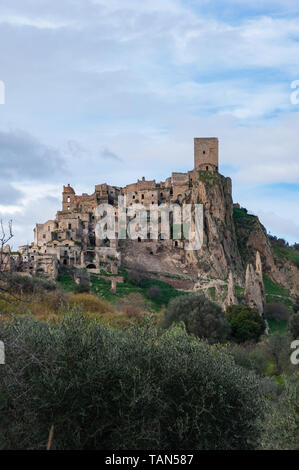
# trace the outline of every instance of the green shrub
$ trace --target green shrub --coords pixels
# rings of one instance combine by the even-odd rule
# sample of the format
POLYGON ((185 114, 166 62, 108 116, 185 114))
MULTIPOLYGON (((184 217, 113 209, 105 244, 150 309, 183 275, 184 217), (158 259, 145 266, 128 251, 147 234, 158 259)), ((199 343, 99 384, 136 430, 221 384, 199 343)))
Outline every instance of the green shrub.
POLYGON ((277 331, 265 338, 262 347, 263 351, 268 360, 273 366, 268 372, 276 375, 280 375, 283 373, 292 373, 297 366, 292 365, 290 359, 291 350, 290 347, 292 339, 288 333, 283 334, 277 331))
POLYGON ((271 302, 266 305, 264 312, 265 317, 268 319, 273 319, 279 321, 287 321, 289 318, 289 310, 283 303, 279 302, 271 302))
POLYGON ((16 319, 9 323, 0 323, 0 336, 5 341, 7 364, 0 368, 0 448, 5 449, 45 449, 50 427, 54 425, 53 449, 101 449, 105 450, 140 449, 174 450, 193 449, 254 449, 257 445, 260 434, 255 420, 263 413, 264 404, 256 377, 236 366, 231 356, 219 349, 193 339, 181 328, 174 328, 159 336, 151 323, 147 323, 142 327, 135 326, 126 331, 117 331, 89 321, 79 314, 72 314, 56 325, 38 322, 25 318, 16 319))
POLYGON ((269 405, 266 408, 267 412, 264 420, 261 420, 262 435, 261 438, 261 448, 268 450, 299 450, 299 410, 298 406, 299 400, 299 374, 297 373, 289 379, 284 378, 285 385, 282 388, 280 395, 277 400, 269 401, 269 405))
POLYGON ((4 278, 7 285, 9 291, 11 291, 16 294, 30 294, 42 291, 52 291, 56 289, 56 285, 54 281, 48 280, 33 276, 27 276, 16 273, 6 273, 4 278))
POLYGON ((83 281, 81 279, 78 285, 77 283, 74 291, 76 294, 85 293, 89 293, 90 291, 90 285, 88 281, 83 281))
POLYGON ((231 327, 231 336, 233 340, 239 343, 250 341, 258 341, 260 337, 263 333, 265 329, 265 324, 263 320, 257 310, 246 306, 240 305, 235 305, 229 307, 226 312, 226 317, 231 327))
POLYGON ((161 290, 158 286, 154 285, 152 285, 147 291, 147 297, 154 300, 155 299, 161 299, 161 298, 163 294, 161 290))
POLYGON ((299 310, 298 313, 294 313, 291 317, 289 321, 289 330, 291 335, 294 340, 299 339, 299 310))
POLYGON ((243 345, 236 345, 235 343, 233 347, 231 347, 231 343, 229 351, 230 353, 233 357, 236 364, 249 370, 252 368, 252 363, 249 352, 247 348, 243 347, 243 345))
POLYGON ((142 283, 146 278, 147 277, 142 266, 135 264, 130 270, 128 273, 128 280, 130 281, 137 286, 140 286, 142 283))
POLYGON ((163 326, 167 328, 174 323, 184 322, 187 332, 201 338, 207 339, 211 343, 222 342, 228 337, 230 329, 224 313, 219 305, 211 301, 202 294, 196 293, 175 298, 171 300, 164 316, 163 326))

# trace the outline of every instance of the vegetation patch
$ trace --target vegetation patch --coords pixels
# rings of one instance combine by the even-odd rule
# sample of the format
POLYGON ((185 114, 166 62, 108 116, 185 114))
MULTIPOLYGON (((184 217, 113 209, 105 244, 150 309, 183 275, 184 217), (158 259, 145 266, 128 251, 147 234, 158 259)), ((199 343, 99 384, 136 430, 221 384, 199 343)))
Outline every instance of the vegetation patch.
POLYGON ((299 269, 299 251, 297 248, 297 250, 292 247, 286 246, 279 247, 279 246, 272 245, 272 248, 276 256, 282 260, 288 260, 291 262, 299 269))
POLYGON ((290 296, 289 291, 283 287, 279 284, 272 281, 266 273, 263 273, 263 279, 266 295, 271 295, 285 297, 289 298, 290 296))
POLYGON ((77 313, 67 315, 57 326, 22 317, 7 324, 0 323, 0 333, 7 347, 7 363, 10 373, 0 367, 1 392, 0 409, 1 416, 0 433, 0 447, 7 449, 45 449, 51 424, 55 423, 52 450, 108 449, 127 450, 157 449, 162 450, 178 450, 255 449, 258 445, 260 433, 256 418, 263 417, 265 406, 258 379, 234 363, 233 358, 223 350, 191 338, 183 328, 176 327, 159 335, 152 322, 147 321, 140 327, 135 325, 126 332, 108 328, 77 313))
POLYGON ((287 328, 288 322, 284 320, 282 321, 278 321, 274 319, 269 319, 267 320, 269 327, 270 333, 278 332, 282 333, 286 332, 287 328))

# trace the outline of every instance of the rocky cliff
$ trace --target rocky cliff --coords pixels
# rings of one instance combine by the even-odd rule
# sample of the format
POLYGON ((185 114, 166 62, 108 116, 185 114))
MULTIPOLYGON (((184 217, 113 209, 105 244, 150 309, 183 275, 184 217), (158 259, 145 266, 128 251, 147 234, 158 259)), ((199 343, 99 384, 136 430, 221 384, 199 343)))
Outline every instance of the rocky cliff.
POLYGON ((257 216, 251 215, 244 208, 234 207, 234 222, 238 243, 238 247, 244 267, 250 263, 254 264, 256 252, 260 252, 263 272, 276 283, 280 284, 294 295, 298 295, 299 289, 299 270, 292 259, 292 249, 278 250, 271 242, 268 236, 265 228, 260 222, 257 216))
POLYGON ((249 215, 246 210, 233 204, 231 179, 227 178, 216 172, 198 171, 197 178, 193 179, 192 187, 183 194, 183 203, 202 203, 204 207, 204 238, 201 250, 187 252, 183 247, 183 243, 176 244, 172 241, 145 241, 141 243, 125 241, 120 244, 124 264, 131 266, 137 263, 152 273, 169 280, 172 284, 184 289, 214 289, 224 299, 230 271, 235 285, 244 288, 247 264, 255 265, 257 252, 260 252, 262 270, 272 281, 285 287, 294 295, 299 292, 299 269, 288 259, 283 259, 278 257, 271 244, 266 231, 256 216, 249 215))
POLYGON ((196 203, 202 203, 204 206, 204 241, 202 249, 193 255, 198 258, 198 267, 214 278, 227 279, 231 270, 236 283, 243 284, 244 280, 244 271, 238 245, 233 216, 232 184, 230 178, 226 178, 218 173, 214 173, 199 171, 198 179, 194 182, 190 198, 187 202, 196 203))

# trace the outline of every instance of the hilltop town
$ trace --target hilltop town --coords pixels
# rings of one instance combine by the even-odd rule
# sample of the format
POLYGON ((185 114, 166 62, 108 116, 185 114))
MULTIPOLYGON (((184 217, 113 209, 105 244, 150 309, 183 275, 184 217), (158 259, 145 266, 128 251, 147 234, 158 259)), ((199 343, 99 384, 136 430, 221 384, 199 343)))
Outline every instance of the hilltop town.
MULTIPOLYGON (((127 207, 140 203, 148 211, 153 204, 161 204, 167 202, 176 202, 180 203, 190 195, 193 184, 198 178, 199 171, 204 171, 214 173, 218 172, 218 138, 194 138, 194 169, 185 173, 174 172, 163 182, 158 183, 154 180, 147 181, 144 177, 136 182, 128 185, 123 188, 106 184, 96 184, 93 194, 77 195, 74 189, 69 185, 63 187, 62 200, 62 209, 58 211, 54 220, 49 220, 44 223, 38 223, 34 229, 34 242, 29 246, 23 246, 19 248, 24 263, 32 274, 43 273, 55 279, 57 275, 59 265, 70 266, 85 268, 94 272, 100 269, 103 263, 107 262, 107 255, 109 255, 111 272, 115 272, 121 261, 121 251, 117 240, 98 240, 96 232, 97 219, 96 210, 99 205, 105 203, 112 204, 117 209, 118 198, 121 194, 126 197, 127 207)), ((160 240, 171 249, 184 249, 184 242, 172 240, 168 242, 160 240)), ((157 251, 159 243, 152 250, 157 251)), ((140 237, 136 241, 141 242, 140 237)))
POLYGON ((214 291, 214 298, 224 305, 236 304, 235 286, 239 286, 243 290, 247 303, 256 307, 262 313, 265 302, 265 296, 263 282, 263 272, 275 281, 287 287, 290 292, 295 292, 299 284, 298 269, 288 261, 281 266, 275 257, 266 232, 256 216, 251 216, 237 204, 232 203, 232 180, 219 174, 219 159, 218 138, 213 138, 194 138, 194 168, 186 173, 174 172, 164 181, 158 183, 154 180, 141 179, 122 188, 105 184, 96 185, 93 193, 78 195, 70 184, 63 187, 61 210, 58 211, 54 220, 38 223, 34 229, 34 240, 32 244, 19 247, 18 253, 10 257, 11 269, 56 280, 61 269, 72 269, 75 277, 83 269, 86 273, 101 275, 110 281, 112 292, 116 292, 118 283, 124 281, 118 271, 122 265, 132 270, 137 266, 151 275, 167 281, 177 288, 187 291, 202 290, 209 295, 214 291), (119 196, 125 196, 127 208, 140 204, 148 213, 153 205, 160 205, 164 203, 192 204, 201 203, 204 208, 204 224, 203 243, 200 250, 190 251, 185 250, 186 239, 163 239, 160 234, 157 240, 139 236, 135 239, 99 239, 96 228, 99 218, 96 212, 99 204, 107 203, 114 206, 117 220, 119 196))

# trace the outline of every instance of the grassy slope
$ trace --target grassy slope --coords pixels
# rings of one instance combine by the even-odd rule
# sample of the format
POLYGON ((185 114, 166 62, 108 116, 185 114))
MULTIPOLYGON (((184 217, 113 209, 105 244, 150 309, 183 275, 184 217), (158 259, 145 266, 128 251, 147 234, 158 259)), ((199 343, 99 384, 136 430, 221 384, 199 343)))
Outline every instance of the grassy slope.
POLYGON ((297 266, 299 265, 299 251, 294 249, 290 247, 283 247, 273 246, 273 244, 272 243, 272 248, 274 252, 274 253, 278 258, 282 260, 286 260, 286 259, 290 261, 297 266))
MULTIPOLYGON (((117 284, 117 289, 116 294, 110 293, 111 283, 95 274, 91 274, 91 292, 101 298, 113 303, 120 298, 125 297, 132 293, 140 293, 145 299, 151 303, 153 310, 157 311, 168 304, 169 300, 174 297, 185 294, 185 293, 176 289, 167 283, 156 279, 145 279, 139 286, 128 280, 126 269, 122 268, 119 274, 123 276, 125 282, 117 284), (158 286, 161 292, 161 296, 153 299, 148 296, 148 289, 152 286, 158 286)), ((63 274, 58 277, 58 282, 62 289, 69 291, 74 291, 76 286, 70 275, 63 274)))

